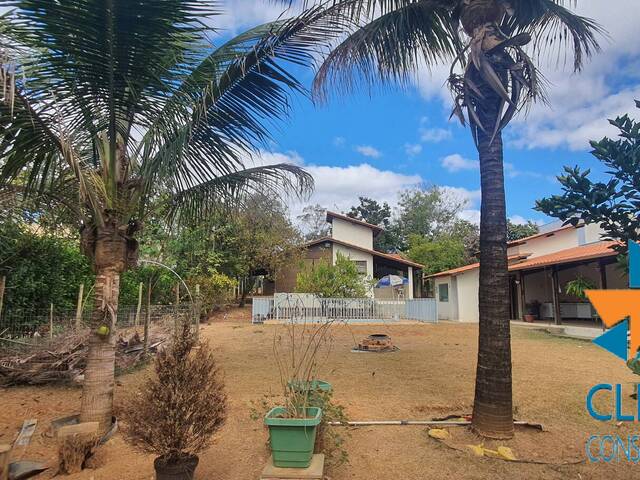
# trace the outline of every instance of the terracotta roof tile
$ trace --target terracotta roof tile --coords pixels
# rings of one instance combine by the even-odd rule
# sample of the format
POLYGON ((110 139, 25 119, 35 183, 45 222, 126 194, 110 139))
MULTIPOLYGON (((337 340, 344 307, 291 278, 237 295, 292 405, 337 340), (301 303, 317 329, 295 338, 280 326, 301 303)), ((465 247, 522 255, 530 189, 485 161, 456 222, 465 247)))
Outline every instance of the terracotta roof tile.
POLYGON ((509 270, 520 270, 536 268, 558 264, 569 263, 579 261, 599 258, 616 255, 618 253, 612 248, 618 243, 613 241, 605 241, 584 245, 563 250, 549 254, 535 257, 509 267, 509 270))

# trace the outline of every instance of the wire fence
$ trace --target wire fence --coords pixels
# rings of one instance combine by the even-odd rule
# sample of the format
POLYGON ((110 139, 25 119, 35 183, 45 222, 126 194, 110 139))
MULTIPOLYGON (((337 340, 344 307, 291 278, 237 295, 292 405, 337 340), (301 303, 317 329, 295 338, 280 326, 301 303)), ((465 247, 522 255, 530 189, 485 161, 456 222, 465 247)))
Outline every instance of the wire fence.
MULTIPOLYGON (((88 309, 79 313, 74 310, 59 310, 51 309, 25 311, 17 310, 5 311, 0 318, 0 385, 41 384, 65 380, 81 380, 86 360, 91 322, 91 311, 88 309)), ((132 367, 146 358, 147 354, 162 348, 186 320, 198 333, 199 313, 192 303, 176 305, 151 305, 148 312, 145 306, 123 306, 118 308, 115 336, 116 354, 116 368, 122 370, 132 367)))

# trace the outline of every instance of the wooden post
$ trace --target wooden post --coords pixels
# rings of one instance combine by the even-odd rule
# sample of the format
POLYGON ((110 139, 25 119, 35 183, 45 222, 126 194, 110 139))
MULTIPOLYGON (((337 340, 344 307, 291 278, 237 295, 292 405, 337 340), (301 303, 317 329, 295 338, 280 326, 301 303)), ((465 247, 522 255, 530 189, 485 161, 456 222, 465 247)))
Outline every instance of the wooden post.
POLYGON ((81 326, 82 318, 83 305, 84 289, 84 285, 85 284, 81 283, 79 289, 78 295, 76 312, 75 325, 76 330, 80 330, 81 326))
POLYGON ((9 480, 9 466, 10 454, 12 449, 11 445, 7 444, 0 444, 0 480, 9 480))
POLYGON ((519 282, 520 304, 520 317, 524 322, 524 317, 526 313, 526 296, 524 278, 524 273, 521 269, 519 272, 519 282))
POLYGON ((139 282, 138 295, 138 301, 137 306, 134 323, 136 330, 139 324, 139 319, 141 311, 142 304, 143 290, 143 282, 139 282))
POLYGON ((561 319, 560 308, 559 295, 559 291, 558 272, 555 266, 552 269, 552 294, 554 314, 554 321, 556 325, 560 325, 562 323, 561 319))
POLYGON ((53 316, 54 306, 52 302, 50 305, 49 325, 50 329, 49 334, 50 339, 53 338, 53 316))
POLYGON ((0 278, 0 319, 2 315, 2 314, 4 295, 6 283, 6 278, 7 277, 3 276, 1 277, 0 278))
POLYGON ((200 317, 201 312, 200 289, 200 285, 196 283, 195 290, 195 297, 196 295, 195 304, 195 335, 196 343, 199 339, 200 317))
POLYGON ((180 285, 178 282, 175 287, 176 299, 175 303, 176 307, 180 304, 180 285))
POLYGON ((143 355, 146 356, 148 352, 148 344, 149 328, 151 312, 151 280, 149 280, 147 290, 146 314, 145 318, 143 340, 143 355))
POLYGON ((599 287, 601 289, 607 289, 606 267, 606 266, 601 258, 598 263, 599 267, 600 278, 599 287))

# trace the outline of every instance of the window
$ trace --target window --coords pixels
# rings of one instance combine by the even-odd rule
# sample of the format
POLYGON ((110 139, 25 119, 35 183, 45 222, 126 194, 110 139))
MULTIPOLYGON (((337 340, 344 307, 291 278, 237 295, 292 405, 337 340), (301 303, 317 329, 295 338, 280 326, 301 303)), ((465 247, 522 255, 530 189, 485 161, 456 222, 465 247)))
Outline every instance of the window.
POLYGON ((438 288, 439 300, 441 302, 448 302, 449 298, 449 296, 448 287, 449 287, 448 283, 438 284, 438 288))
POLYGON ((354 261, 355 264, 358 272, 359 274, 366 275, 367 273, 367 261, 354 261))

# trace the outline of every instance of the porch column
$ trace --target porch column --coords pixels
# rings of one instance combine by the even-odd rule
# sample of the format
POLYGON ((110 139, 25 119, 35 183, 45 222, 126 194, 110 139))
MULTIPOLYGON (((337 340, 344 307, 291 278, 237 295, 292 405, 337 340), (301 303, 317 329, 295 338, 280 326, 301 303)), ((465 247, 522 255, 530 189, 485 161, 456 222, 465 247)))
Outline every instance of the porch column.
POLYGON ((552 294, 554 314, 554 319, 556 326, 561 324, 560 306, 559 297, 559 289, 558 274, 557 267, 553 265, 552 270, 552 294))
POLYGON ((519 296, 519 313, 520 319, 524 321, 524 316, 526 313, 526 306, 525 299, 526 297, 525 292, 524 273, 521 269, 519 272, 519 282, 518 286, 519 296))
POLYGON ((414 297, 414 286, 413 271, 413 267, 409 266, 408 267, 408 294, 407 298, 409 299, 413 299, 414 297))
POLYGON ((607 289, 606 269, 606 265, 605 265, 603 260, 601 258, 598 262, 600 276, 599 287, 601 289, 607 289))

